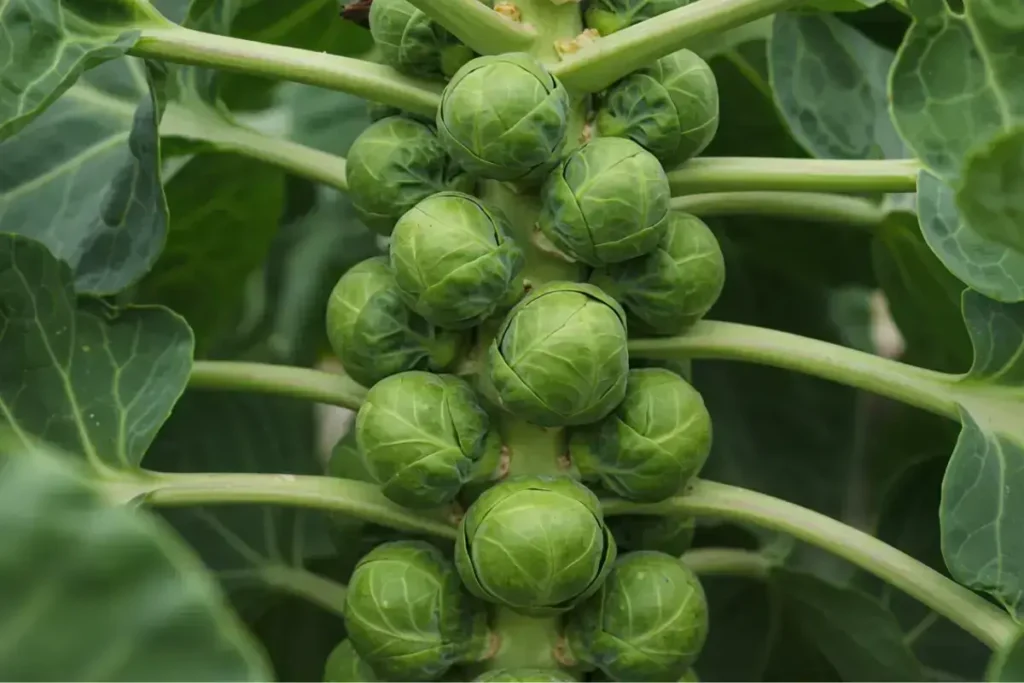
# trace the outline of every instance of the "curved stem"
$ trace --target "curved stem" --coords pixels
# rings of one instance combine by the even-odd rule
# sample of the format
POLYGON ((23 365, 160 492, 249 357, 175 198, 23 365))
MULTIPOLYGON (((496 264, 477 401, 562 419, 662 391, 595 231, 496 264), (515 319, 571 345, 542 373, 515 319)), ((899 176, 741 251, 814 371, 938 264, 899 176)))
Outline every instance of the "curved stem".
POLYGON ((365 396, 366 389, 346 376, 306 368, 247 362, 215 361, 197 361, 193 364, 188 387, 194 388, 256 392, 295 397, 357 410, 365 396))
POLYGON ((410 0, 410 4, 414 5, 428 17, 442 26, 475 52, 484 55, 528 50, 537 37, 537 33, 533 28, 517 23, 495 11, 478 0, 410 0))
POLYGON ((667 359, 704 358, 749 361, 801 372, 880 394, 952 419, 960 419, 954 384, 956 376, 923 369, 846 347, 794 334, 743 324, 713 321, 701 321, 680 337, 630 340, 628 346, 631 357, 667 359))
POLYGON ((697 574, 735 576, 763 579, 768 577, 773 566, 772 562, 761 553, 754 551, 731 548, 701 548, 687 551, 680 559, 697 574))
POLYGON ((747 215, 782 217, 811 221, 837 223, 866 228, 876 228, 885 218, 885 211, 875 204, 869 201, 843 195, 796 192, 716 192, 673 197, 670 208, 704 217, 714 216, 747 215))
POLYGON ((912 159, 888 160, 844 160, 735 157, 697 157, 668 172, 668 176, 673 196, 704 192, 741 191, 758 190, 812 192, 860 193, 874 192, 897 193, 915 192, 920 163, 912 159))
POLYGON ((302 83, 346 92, 373 101, 393 106, 424 116, 434 116, 440 100, 441 85, 404 76, 388 67, 352 58, 201 32, 180 27, 163 29, 143 29, 138 40, 129 53, 139 57, 201 66, 302 83))
POLYGON ((682 513, 750 523, 785 533, 834 553, 900 589, 963 628, 996 650, 1010 640, 1016 631, 1015 623, 1009 616, 976 594, 902 552, 865 533, 819 513, 767 495, 736 487, 708 481, 697 481, 687 494, 654 504, 639 504, 618 500, 604 501, 605 514, 669 514, 682 513))
POLYGON ((254 575, 268 585, 306 600, 344 618, 344 608, 347 591, 346 586, 307 570, 281 565, 270 565, 256 570, 254 575))
POLYGON ((685 47, 689 41, 714 33, 729 30, 796 5, 801 0, 699 0, 629 27, 602 38, 585 47, 563 62, 552 67, 552 71, 572 91, 590 93, 599 92, 626 75, 662 57, 685 47))

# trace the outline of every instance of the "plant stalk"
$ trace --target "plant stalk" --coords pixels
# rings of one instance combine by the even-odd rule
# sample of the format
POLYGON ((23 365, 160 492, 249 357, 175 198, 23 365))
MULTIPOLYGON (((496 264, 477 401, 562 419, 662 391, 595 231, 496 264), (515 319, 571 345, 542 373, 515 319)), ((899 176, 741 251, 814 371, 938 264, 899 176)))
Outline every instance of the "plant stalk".
POLYGON ((685 552, 680 560, 696 573, 706 575, 733 576, 764 579, 769 576, 773 565, 772 561, 759 552, 733 548, 698 548, 685 552))
POLYGON ((410 3, 419 9, 428 17, 446 29, 463 43, 477 53, 482 55, 497 54, 508 52, 528 51, 537 38, 537 31, 530 26, 515 22, 493 10, 478 0, 410 0, 410 3))
POLYGON ((670 204, 672 209, 703 217, 746 215, 791 218, 800 220, 843 224, 868 229, 876 228, 884 221, 886 214, 879 206, 869 201, 844 195, 826 194, 806 192, 712 192, 674 197, 670 204))
POLYGON ((749 523, 789 534, 800 540, 810 543, 847 560, 905 592, 967 631, 996 650, 1012 640, 1017 626, 1008 615, 981 597, 899 550, 861 531, 819 513, 771 496, 724 484, 704 480, 695 482, 687 494, 654 504, 640 504, 619 500, 604 501, 605 515, 682 513, 749 523))
POLYGON ((189 388, 225 390, 273 394, 298 398, 357 410, 365 396, 366 389, 346 376, 307 368, 248 362, 216 361, 196 361, 193 365, 189 381, 189 388))
POLYGON ((915 191, 920 163, 913 159, 887 160, 847 160, 735 157, 697 157, 668 172, 670 187, 674 196, 710 192, 766 190, 773 191, 852 193, 906 193, 915 191))
POLYGON ((276 564, 261 567, 255 571, 255 575, 266 585, 305 599, 343 618, 347 586, 306 570, 283 565, 276 564))

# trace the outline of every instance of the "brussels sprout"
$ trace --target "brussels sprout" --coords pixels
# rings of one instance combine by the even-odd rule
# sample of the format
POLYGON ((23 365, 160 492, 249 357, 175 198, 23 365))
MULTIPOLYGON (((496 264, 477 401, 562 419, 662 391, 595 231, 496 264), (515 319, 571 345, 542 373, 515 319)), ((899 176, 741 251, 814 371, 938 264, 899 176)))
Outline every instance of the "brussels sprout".
POLYGON ((596 119, 596 128, 601 136, 629 138, 651 152, 665 167, 677 165, 697 155, 708 146, 717 132, 719 119, 719 96, 715 77, 710 65, 690 50, 679 50, 620 80, 603 93, 596 119))
POLYGON ((579 425, 597 421, 609 414, 625 395, 628 370, 627 335, 624 312, 617 303, 598 288, 584 283, 551 282, 533 290, 509 312, 488 349, 482 389, 496 404, 527 421, 547 427, 579 425))
POLYGON ((583 485, 567 477, 517 476, 498 484, 484 492, 469 508, 460 524, 455 556, 457 569, 467 589, 476 596, 507 606, 514 611, 528 615, 547 615, 566 611, 600 587, 616 555, 615 542, 605 524, 598 497, 583 485))
POLYGON ((700 471, 709 456, 712 438, 712 422, 700 393, 679 375, 660 367, 629 370, 625 397, 612 413, 598 422, 572 429, 570 440, 570 455, 583 480, 596 480, 615 494, 637 502, 659 502, 677 493, 700 471))
POLYGON ((664 236, 669 214, 670 191, 667 176, 655 157, 631 140, 620 138, 599 138, 577 148, 551 173, 542 190, 542 209, 539 221, 539 228, 555 246, 576 259, 594 267, 634 259, 655 249, 664 236))
POLYGON ((381 677, 387 680, 423 681, 435 680, 457 663, 479 661, 492 647, 483 606, 463 591, 451 562, 436 547, 421 541, 397 541, 378 546, 359 561, 349 582, 344 611, 347 633, 357 654, 381 677))
POLYGON ((563 671, 555 669, 499 669, 486 672, 473 680, 477 682, 501 683, 549 683, 572 682, 578 680, 569 674, 563 671))
POLYGON ((383 235, 389 235, 398 219, 418 202, 433 193, 447 189, 471 192, 476 181, 463 172, 447 154, 431 126, 404 116, 393 116, 378 120, 366 128, 351 145, 346 163, 346 177, 349 197, 358 216, 369 228, 383 235))
POLYGON ((407 75, 440 80, 453 75, 461 66, 474 57, 474 52, 440 25, 430 19, 420 10, 405 0, 373 0, 369 13, 369 24, 371 34, 384 62, 398 71, 407 75))
POLYGON ((466 64, 456 73, 443 92, 437 115, 438 133, 450 155, 470 173, 498 180, 527 180, 540 177, 556 164, 566 138, 570 103, 567 91, 540 63, 525 53, 509 53, 476 58, 466 64))
POLYGON ((692 517, 684 515, 623 515, 610 518, 608 524, 619 548, 625 551, 654 550, 678 557, 691 548, 696 530, 696 523, 692 517))
POLYGON ((708 609, 704 591, 696 575, 675 557, 660 552, 643 551, 624 554, 616 562, 612 571, 598 593, 589 598, 568 615, 566 633, 570 648, 577 658, 599 668, 613 679, 633 681, 661 681, 680 680, 698 657, 706 639, 708 630, 708 609))
POLYGON ((407 304, 426 319, 440 326, 455 329, 473 327, 492 315, 500 306, 510 306, 522 292, 523 286, 519 276, 525 261, 523 252, 510 236, 507 221, 503 214, 486 206, 482 201, 467 194, 449 191, 437 193, 422 200, 400 218, 395 227, 390 244, 390 259, 395 278, 407 304))
POLYGON ((696 0, 589 0, 588 6, 584 14, 586 27, 595 29, 602 35, 608 35, 622 29, 648 19, 689 4, 696 0))
POLYGON ((501 441, 496 430, 491 429, 488 415, 478 402, 473 390, 466 381, 453 375, 439 375, 417 371, 409 371, 387 377, 371 387, 357 414, 355 428, 358 444, 367 468, 385 496, 401 505, 414 508, 435 507, 452 501, 467 480, 492 476, 500 461, 501 441))
POLYGON ((326 662, 323 679, 324 683, 374 683, 381 680, 371 668, 359 656, 348 639, 342 641, 332 650, 326 662))
POLYGON ((595 270, 589 280, 620 302, 628 312, 632 332, 666 335, 679 334, 702 318, 719 298, 725 283, 725 261, 720 245, 709 227, 696 216, 671 211, 665 236, 656 250, 640 258, 595 270))
POLYGON ((354 380, 368 387, 387 376, 413 369, 442 371, 454 363, 461 349, 461 336, 456 333, 437 329, 405 306, 385 257, 379 256, 365 260, 348 270, 339 280, 329 298, 326 320, 329 341, 345 370, 354 380))

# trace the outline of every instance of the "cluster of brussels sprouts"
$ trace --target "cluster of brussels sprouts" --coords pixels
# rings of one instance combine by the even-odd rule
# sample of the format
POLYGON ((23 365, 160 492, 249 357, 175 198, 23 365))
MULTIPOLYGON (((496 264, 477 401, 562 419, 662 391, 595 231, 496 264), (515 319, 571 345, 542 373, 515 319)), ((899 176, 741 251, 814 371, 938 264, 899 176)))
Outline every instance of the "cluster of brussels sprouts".
MULTIPOLYGON (((599 493, 652 504, 684 491, 710 455, 713 425, 700 395, 683 376, 666 367, 631 366, 626 343, 630 335, 678 335, 703 317, 716 301, 724 285, 724 261, 716 237, 699 218, 672 210, 666 169, 703 151, 717 130, 718 98, 713 74, 699 57, 685 49, 630 75, 596 96, 587 135, 581 135, 568 91, 539 61, 524 52, 479 57, 405 0, 373 0, 369 23, 383 60, 406 74, 447 80, 434 122, 379 108, 348 154, 347 181, 353 206, 366 225, 387 239, 388 253, 355 265, 339 280, 330 297, 326 316, 329 341, 348 374, 369 389, 351 430, 334 450, 329 471, 336 476, 375 482, 391 502, 426 512, 447 505, 463 510, 454 547, 391 537, 339 516, 339 533, 377 539, 352 572, 345 607, 347 637, 329 657, 325 681, 461 680, 502 646, 492 622, 494 605, 531 617, 560 619, 563 637, 555 656, 565 670, 491 670, 475 681, 696 680, 692 667, 709 630, 706 600, 698 578, 678 559, 693 538, 693 520, 677 517, 603 517, 599 493), (518 455, 502 444, 504 417, 565 435, 561 473, 544 476, 507 476, 518 455), (526 273, 529 239, 581 266, 585 281, 530 282, 526 273), (536 225, 518 230, 481 189, 498 182, 540 199, 536 225)), ((593 0, 584 12, 588 24, 605 34, 685 3, 678 0, 593 0)))

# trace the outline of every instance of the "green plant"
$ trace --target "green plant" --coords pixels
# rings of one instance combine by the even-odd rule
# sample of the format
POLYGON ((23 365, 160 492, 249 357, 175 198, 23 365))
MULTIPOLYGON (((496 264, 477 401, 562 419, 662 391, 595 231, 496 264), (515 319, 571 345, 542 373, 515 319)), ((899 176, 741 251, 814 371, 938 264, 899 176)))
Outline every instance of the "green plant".
POLYGON ((1020 680, 1024 557, 1017 524, 1024 497, 1024 91, 1019 84, 1024 27, 1018 2, 920 0, 501 0, 371 0, 340 7, 320 0, 8 0, 0 9, 0 668, 1 680, 633 681, 638 680, 1020 680))

